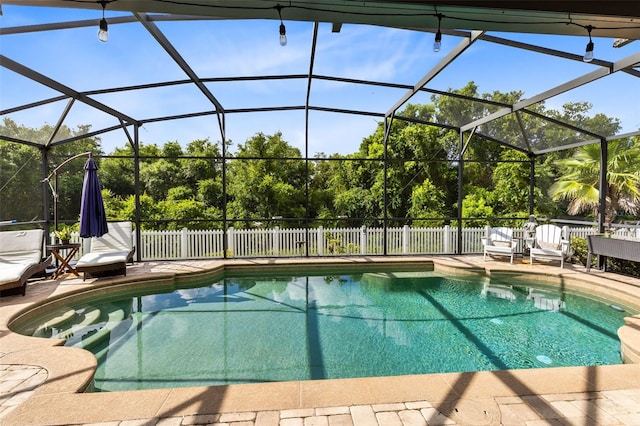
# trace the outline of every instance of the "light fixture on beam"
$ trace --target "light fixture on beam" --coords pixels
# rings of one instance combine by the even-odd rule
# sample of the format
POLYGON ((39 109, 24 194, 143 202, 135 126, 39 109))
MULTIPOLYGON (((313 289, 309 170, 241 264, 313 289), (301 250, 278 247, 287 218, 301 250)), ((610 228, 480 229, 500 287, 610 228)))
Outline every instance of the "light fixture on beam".
POLYGON ((286 46, 287 43, 286 30, 285 26, 282 20, 281 11, 283 8, 280 4, 276 4, 275 8, 278 12, 278 13, 280 20, 279 32, 280 36, 279 41, 281 46, 286 46))
POLYGON ((594 28, 590 25, 589 24, 586 28, 588 32, 589 37, 589 41, 587 44, 585 52, 583 59, 583 61, 588 63, 592 61, 594 57, 593 50, 594 52, 594 44, 591 37, 591 32, 594 28))
POLYGON ((433 47, 434 52, 439 52, 441 49, 442 34, 441 31, 441 22, 443 15, 441 14, 437 14, 438 22, 438 28, 435 37, 433 47))
POLYGON ((333 23, 332 24, 332 32, 334 33, 338 33, 340 32, 342 27, 342 23, 339 23, 335 22, 333 23))
POLYGON ((100 3, 102 7, 102 19, 101 19, 99 24, 98 39, 103 42, 107 42, 108 40, 108 26, 107 22, 105 18, 105 14, 106 0, 102 0, 98 3, 100 3))

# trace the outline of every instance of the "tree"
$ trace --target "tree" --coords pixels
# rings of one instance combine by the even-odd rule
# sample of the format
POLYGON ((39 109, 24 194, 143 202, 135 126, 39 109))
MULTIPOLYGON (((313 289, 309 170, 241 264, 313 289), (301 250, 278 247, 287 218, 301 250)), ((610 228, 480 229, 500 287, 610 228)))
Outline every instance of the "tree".
POLYGON ((0 141, 0 220, 6 220, 29 221, 35 219, 42 218, 43 212, 42 194, 43 189, 40 154, 37 148, 15 143, 0 141))
MULTIPOLYGON (((575 215, 585 212, 597 216, 600 198, 599 184, 601 152, 599 144, 591 144, 578 147, 573 156, 569 158, 558 160, 557 164, 559 168, 565 171, 550 188, 550 193, 554 200, 565 199, 569 201, 567 212, 571 215, 575 215)), ((638 166, 640 162, 640 137, 632 139, 622 139, 609 142, 608 147, 607 170, 606 180, 607 184, 607 192, 604 221, 611 224, 621 212, 637 215, 640 210, 640 170, 638 166)))
MULTIPOLYGON (((530 162, 526 154, 522 152, 514 150, 505 150, 501 156, 502 162, 498 163, 493 170, 493 190, 491 194, 491 203, 495 209, 495 213, 501 216, 528 216, 529 212, 530 172, 530 162)), ((537 199, 540 199, 539 195, 540 191, 536 188, 537 199)))
MULTIPOLYGON (((45 147, 39 148, 0 140, 0 217, 22 221, 50 219, 53 215, 53 193, 43 186, 42 156, 45 147), (47 191, 50 198, 51 212, 43 219, 43 190, 47 191)), ((66 164, 59 170, 57 190, 59 195, 58 216, 60 220, 74 221, 78 219, 84 170, 85 157, 81 157, 66 164)), ((48 170, 51 171, 75 155, 90 151, 97 157, 102 154, 99 138, 90 137, 48 148, 48 170)), ((20 125, 8 118, 4 118, 0 130, 0 135, 7 135, 20 140, 42 143, 50 140, 55 128, 46 124, 39 130, 20 125)), ((81 125, 74 129, 61 125, 55 135, 54 140, 68 139, 81 136, 90 131, 90 125, 81 125)))
POLYGON ((228 208, 230 217, 245 219, 268 219, 275 216, 294 218, 301 218, 305 216, 305 201, 306 167, 299 150, 290 146, 282 137, 282 133, 278 132, 272 136, 268 136, 262 133, 257 134, 238 147, 237 159, 229 163, 227 188, 229 199, 228 208))

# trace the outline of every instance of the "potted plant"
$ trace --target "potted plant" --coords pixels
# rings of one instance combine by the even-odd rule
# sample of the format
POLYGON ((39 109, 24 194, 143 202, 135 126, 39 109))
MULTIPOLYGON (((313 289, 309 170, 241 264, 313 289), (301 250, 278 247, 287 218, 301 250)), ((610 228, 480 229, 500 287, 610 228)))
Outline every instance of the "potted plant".
POLYGON ((63 224, 59 225, 59 229, 54 231, 54 233, 59 240, 62 244, 67 244, 69 243, 74 229, 73 225, 63 224))

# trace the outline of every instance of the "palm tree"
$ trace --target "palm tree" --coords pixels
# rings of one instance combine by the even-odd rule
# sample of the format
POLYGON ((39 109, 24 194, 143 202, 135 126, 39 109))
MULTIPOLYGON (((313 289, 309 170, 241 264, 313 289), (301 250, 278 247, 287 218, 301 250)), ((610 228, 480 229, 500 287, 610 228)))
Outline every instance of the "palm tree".
MULTIPOLYGON (((567 214, 574 215, 585 212, 590 212, 597 216, 600 198, 599 183, 601 153, 599 144, 592 144, 579 147, 572 157, 559 160, 554 163, 566 173, 558 178, 549 191, 551 197, 555 200, 568 200, 567 214)), ((612 223, 620 212, 635 215, 640 211, 640 148, 640 136, 633 139, 620 139, 609 142, 608 148, 607 171, 607 192, 605 212, 605 223, 612 223)))

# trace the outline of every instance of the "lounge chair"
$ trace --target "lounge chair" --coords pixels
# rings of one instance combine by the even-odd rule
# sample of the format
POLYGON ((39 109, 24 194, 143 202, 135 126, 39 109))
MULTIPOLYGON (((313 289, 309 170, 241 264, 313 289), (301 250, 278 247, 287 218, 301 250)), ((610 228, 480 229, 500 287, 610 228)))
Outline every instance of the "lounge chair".
POLYGON ((121 274, 126 276, 126 264, 133 261, 133 257, 135 250, 132 239, 132 226, 131 222, 113 222, 108 224, 108 228, 109 232, 101 237, 92 237, 88 242, 89 246, 76 264, 76 270, 83 273, 83 281, 88 276, 103 272, 112 272, 116 274, 121 274))
POLYGON ((563 229, 555 225, 547 224, 536 227, 536 231, 535 240, 528 242, 530 246, 530 263, 533 264, 533 259, 538 258, 548 260, 559 260, 563 269, 565 259, 570 257, 570 242, 563 237, 563 229))
POLYGON ((499 227, 497 228, 491 228, 488 236, 482 239, 482 243, 484 247, 484 251, 483 260, 486 260, 487 255, 493 255, 510 256, 510 263, 513 263, 513 259, 517 246, 517 240, 512 239, 512 228, 499 227))
POLYGON ((4 290, 23 287, 21 293, 24 296, 26 292, 27 281, 35 275, 44 272, 46 268, 51 262, 51 256, 44 257, 45 232, 41 229, 33 230, 9 231, 0 231, 0 290, 4 290))

